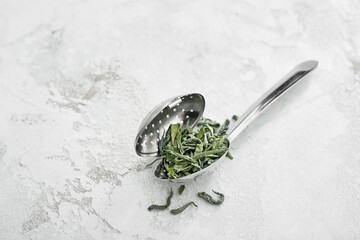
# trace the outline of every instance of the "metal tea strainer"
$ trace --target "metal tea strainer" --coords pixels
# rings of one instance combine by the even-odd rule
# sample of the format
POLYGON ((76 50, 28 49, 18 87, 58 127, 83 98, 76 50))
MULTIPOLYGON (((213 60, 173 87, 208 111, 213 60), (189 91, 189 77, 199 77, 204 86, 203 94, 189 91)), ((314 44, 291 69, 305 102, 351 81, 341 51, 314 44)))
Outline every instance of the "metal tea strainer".
POLYGON ((138 155, 143 156, 158 156, 158 142, 171 124, 178 123, 182 124, 189 121, 189 127, 194 127, 202 115, 205 107, 205 98, 200 94, 193 93, 191 94, 180 96, 166 100, 157 106, 146 116, 139 129, 135 143, 135 148, 138 155))
MULTIPOLYGON (((160 104, 151 111, 141 124, 135 140, 135 149, 137 154, 141 156, 159 156, 158 146, 158 142, 171 124, 179 122, 181 126, 189 120, 189 127, 194 127, 198 121, 202 116, 205 106, 205 99, 201 94, 193 93, 172 98, 165 101, 160 104)), ((275 100, 288 89, 310 72, 317 67, 319 61, 309 60, 299 64, 263 95, 243 114, 239 118, 238 120, 229 127, 226 137, 230 149, 230 143, 257 117, 275 100)), ((199 171, 183 177, 175 179, 168 178, 162 160, 157 166, 155 170, 155 176, 161 179, 168 180, 175 182, 183 182, 187 180, 193 179, 212 169, 220 163, 225 157, 225 153, 218 160, 209 166, 199 171)))

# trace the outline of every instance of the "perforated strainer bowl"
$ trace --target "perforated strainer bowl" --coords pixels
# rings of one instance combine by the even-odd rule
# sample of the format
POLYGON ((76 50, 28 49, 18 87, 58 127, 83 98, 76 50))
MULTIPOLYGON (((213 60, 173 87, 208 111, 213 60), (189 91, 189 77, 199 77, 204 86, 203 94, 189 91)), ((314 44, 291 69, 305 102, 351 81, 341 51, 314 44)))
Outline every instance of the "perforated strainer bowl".
POLYGON ((158 146, 158 142, 170 125, 178 123, 182 126, 185 122, 189 121, 189 126, 194 127, 202 115, 205 108, 205 99, 201 94, 195 93, 179 96, 166 100, 154 108, 145 118, 139 128, 139 131, 135 140, 135 147, 136 153, 140 156, 159 156, 158 146))

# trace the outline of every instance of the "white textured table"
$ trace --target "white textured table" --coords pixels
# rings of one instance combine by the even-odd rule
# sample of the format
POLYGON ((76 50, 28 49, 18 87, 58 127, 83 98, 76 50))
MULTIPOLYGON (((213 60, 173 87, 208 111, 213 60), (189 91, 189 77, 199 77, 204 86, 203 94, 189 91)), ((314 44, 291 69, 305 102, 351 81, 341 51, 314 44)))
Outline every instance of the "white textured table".
POLYGON ((262 239, 360 239, 360 5, 358 0, 318 1, 223 1, 117 1, 53 1, 1 0, 0 16, 0 239, 262 239), (174 195, 173 208, 193 199, 200 207, 191 207, 176 217, 167 212, 148 212, 147 207, 152 203, 164 201, 170 188, 177 189, 178 185, 162 183, 153 177, 153 170, 144 168, 148 160, 135 155, 133 143, 139 124, 149 110, 166 98, 183 93, 200 92, 206 97, 207 105, 204 115, 221 121, 235 113, 240 114, 261 94, 297 63, 309 59, 317 59, 321 63, 315 71, 285 95, 233 143, 234 161, 227 160, 211 174, 188 184, 182 196, 174 195), (209 206, 195 195, 212 189, 225 193, 225 203, 220 206, 209 206))

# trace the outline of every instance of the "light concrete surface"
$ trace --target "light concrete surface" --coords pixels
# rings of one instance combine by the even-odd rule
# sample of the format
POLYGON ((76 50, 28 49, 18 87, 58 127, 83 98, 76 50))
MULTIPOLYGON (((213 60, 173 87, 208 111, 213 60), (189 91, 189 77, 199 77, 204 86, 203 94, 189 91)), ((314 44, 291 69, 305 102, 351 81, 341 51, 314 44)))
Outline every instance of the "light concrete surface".
POLYGON ((133 0, 86 1, 0 0, 0 239, 144 239, 360 239, 360 2, 355 0, 312 1, 308 0, 240 1, 191 0, 187 1, 133 0), (184 93, 199 92, 205 96, 207 103, 204 116, 221 121, 235 114, 241 114, 252 102, 299 62, 315 58, 321 63, 316 70, 283 97, 236 139, 232 146, 233 160, 226 160, 212 173, 187 184, 182 196, 175 194, 171 208, 177 207, 188 201, 195 201, 199 207, 191 207, 176 217, 167 211, 148 212, 147 206, 165 201, 170 188, 178 189, 178 185, 158 181, 153 175, 153 169, 144 167, 151 160, 137 156, 134 150, 134 139, 141 121, 154 106, 165 99, 184 93), (225 203, 219 206, 208 205, 196 196, 196 192, 213 190, 225 193, 225 203))

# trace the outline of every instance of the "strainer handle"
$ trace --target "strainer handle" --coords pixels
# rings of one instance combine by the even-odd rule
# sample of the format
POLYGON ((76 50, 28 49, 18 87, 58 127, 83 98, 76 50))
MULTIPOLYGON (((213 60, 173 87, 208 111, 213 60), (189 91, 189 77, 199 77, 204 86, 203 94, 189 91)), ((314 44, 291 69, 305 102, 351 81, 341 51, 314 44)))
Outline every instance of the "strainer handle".
POLYGON ((227 139, 231 142, 256 118, 272 103, 288 89, 296 83, 302 78, 318 66, 318 61, 314 60, 309 60, 299 64, 292 70, 286 75, 276 84, 264 94, 242 115, 239 118, 235 123, 231 125, 230 129, 228 130, 227 139))

